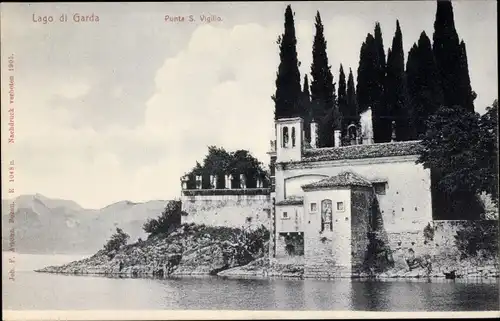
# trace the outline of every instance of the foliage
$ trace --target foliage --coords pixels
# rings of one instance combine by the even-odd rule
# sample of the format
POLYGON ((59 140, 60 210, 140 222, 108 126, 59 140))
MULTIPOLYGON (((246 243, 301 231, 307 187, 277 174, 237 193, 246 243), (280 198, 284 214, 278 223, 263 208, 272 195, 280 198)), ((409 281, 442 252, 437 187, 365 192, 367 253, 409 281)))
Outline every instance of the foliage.
POLYGON ((498 251, 499 233, 498 224, 481 224, 481 221, 472 221, 467 225, 458 230, 455 236, 455 243, 461 254, 461 258, 471 257, 486 258, 497 255, 498 251))
POLYGON ((232 187, 237 188, 240 183, 240 174, 244 174, 247 180, 246 184, 248 188, 256 188, 257 179, 262 179, 264 188, 269 186, 269 173, 262 168, 262 164, 246 150, 238 150, 234 152, 228 152, 223 148, 219 148, 215 146, 208 146, 208 153, 203 162, 203 165, 197 163, 190 173, 187 174, 189 179, 187 189, 196 189, 196 183, 195 178, 198 174, 202 176, 202 188, 205 189, 211 188, 210 183, 210 175, 217 175, 217 184, 218 188, 225 188, 225 175, 233 175, 232 187))
POLYGON ((351 67, 349 70, 349 74, 348 78, 346 96, 347 94, 347 111, 342 115, 343 119, 347 126, 352 123, 357 124, 359 121, 358 109, 357 105, 356 90, 354 81, 351 67))
POLYGON ((481 208, 471 210, 471 204, 479 201, 476 195, 484 191, 496 197, 496 185, 498 181, 497 162, 497 150, 494 142, 493 131, 489 130, 494 122, 490 123, 484 119, 489 119, 487 115, 482 119, 478 114, 458 106, 451 108, 444 106, 428 119, 427 130, 422 140, 423 147, 417 163, 422 163, 425 168, 429 168, 433 171, 432 178, 435 187, 436 201, 442 202, 443 206, 438 211, 446 210, 446 207, 450 207, 451 213, 448 218, 457 219, 463 219, 478 218, 481 213, 481 208), (465 217, 455 216, 465 210, 471 212, 465 217))
POLYGON ((424 229, 423 232, 425 241, 424 242, 426 245, 429 241, 433 241, 434 237, 434 230, 431 226, 429 222, 424 229))
POLYGON ((126 233, 120 228, 117 227, 115 232, 107 242, 104 246, 104 250, 108 253, 112 252, 113 251, 117 251, 121 248, 126 245, 130 236, 126 233))
POLYGON ((171 232, 177 228, 181 225, 181 217, 184 213, 182 210, 182 205, 181 201, 172 200, 168 202, 164 210, 160 216, 156 219, 149 219, 144 223, 143 228, 145 232, 152 236, 165 233, 167 234, 171 232))
POLYGON ((303 100, 301 104, 301 114, 303 118, 304 122, 305 136, 305 141, 309 143, 310 143, 311 135, 310 126, 312 119, 313 115, 312 110, 310 98, 309 83, 307 75, 305 75, 304 78, 303 89, 302 94, 303 100))
POLYGON ((385 57, 381 32, 378 22, 375 27, 375 37, 369 33, 362 45, 360 51, 360 57, 358 70, 356 94, 359 111, 361 113, 371 107, 373 120, 374 142, 380 142, 382 133, 381 128, 380 117, 386 114, 385 106, 382 102, 384 89, 383 85, 385 76, 385 57))
POLYGON ((199 225, 193 224, 182 224, 181 228, 185 235, 190 235, 195 243, 196 241, 207 237, 209 237, 211 241, 224 243, 232 245, 228 248, 231 251, 225 254, 228 261, 232 260, 239 265, 244 265, 261 256, 267 252, 266 244, 269 240, 270 234, 268 229, 263 225, 256 229, 245 229, 222 226, 208 226, 203 224, 199 225))
POLYGON ((434 25, 433 44, 433 50, 439 72, 441 85, 443 93, 444 104, 448 106, 460 106, 469 111, 474 111, 473 101, 476 94, 471 90, 465 45, 463 42, 459 42, 459 37, 455 28, 453 8, 451 1, 437 1, 437 7, 434 25))
POLYGON ((346 79, 344 71, 342 64, 341 63, 339 71, 339 82, 337 98, 337 103, 339 110, 340 117, 341 123, 341 132, 343 136, 345 132, 346 134, 347 127, 350 123, 349 118, 349 108, 347 98, 347 88, 346 79))
POLYGON ((425 134, 426 130, 426 122, 430 115, 434 114, 443 102, 442 91, 440 86, 437 67, 430 40, 424 31, 422 32, 418 41, 409 51, 406 69, 406 74, 411 124, 411 129, 414 131, 410 133, 410 139, 416 139, 425 134))
POLYGON ((396 140, 401 141, 408 140, 409 136, 409 116, 407 108, 407 93, 405 72, 402 34, 399 22, 397 19, 395 34, 393 38, 392 45, 388 53, 384 89, 384 102, 386 106, 387 113, 384 119, 379 119, 382 126, 380 133, 383 133, 380 141, 390 141, 392 133, 391 124, 392 120, 396 122, 396 140))
POLYGON ((340 129, 340 122, 338 109, 336 105, 335 83, 333 81, 333 76, 331 71, 331 67, 328 62, 327 51, 327 42, 324 37, 324 28, 318 11, 315 18, 315 25, 316 33, 314 38, 312 54, 311 75, 312 79, 311 84, 311 99, 313 111, 313 117, 319 124, 318 147, 333 147, 333 129, 340 129))
POLYGON ((498 146, 499 142, 498 137, 498 100, 495 100, 491 106, 486 108, 486 113, 480 117, 480 122, 481 132, 483 133, 479 138, 480 140, 478 148, 483 150, 484 154, 481 171, 482 183, 480 189, 490 195, 494 203, 498 206, 498 182, 499 178, 498 173, 498 146))
POLYGON ((272 98, 275 104, 275 119, 298 116, 299 114, 299 105, 302 93, 300 85, 300 81, 299 62, 297 56, 297 51, 296 47, 297 41, 295 31, 293 12, 289 4, 285 11, 284 33, 279 37, 277 42, 280 50, 280 63, 278 69, 276 81, 276 91, 272 98))

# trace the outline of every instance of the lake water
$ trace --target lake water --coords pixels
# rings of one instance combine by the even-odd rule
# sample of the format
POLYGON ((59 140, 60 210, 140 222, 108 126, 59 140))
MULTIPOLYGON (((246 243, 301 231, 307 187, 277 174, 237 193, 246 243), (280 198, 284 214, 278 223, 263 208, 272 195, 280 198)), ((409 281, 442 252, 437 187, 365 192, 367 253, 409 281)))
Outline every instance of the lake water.
POLYGON ((3 309, 15 310, 141 310, 145 309, 192 310, 333 310, 356 311, 488 311, 499 310, 499 279, 479 281, 452 280, 364 281, 338 280, 331 281, 319 280, 251 279, 230 279, 218 277, 189 277, 169 279, 150 279, 112 278, 88 276, 72 276, 36 273, 31 270, 54 264, 61 264, 82 257, 80 256, 63 256, 15 255, 15 264, 10 263, 10 267, 15 267, 15 280, 8 280, 8 259, 3 252, 3 309))

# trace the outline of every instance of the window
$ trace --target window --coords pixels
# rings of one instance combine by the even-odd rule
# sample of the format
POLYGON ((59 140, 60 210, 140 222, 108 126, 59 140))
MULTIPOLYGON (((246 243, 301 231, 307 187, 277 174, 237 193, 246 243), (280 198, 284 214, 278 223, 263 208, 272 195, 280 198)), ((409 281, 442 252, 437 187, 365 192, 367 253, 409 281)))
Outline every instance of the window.
POLYGON ((289 136, 288 131, 288 127, 283 127, 282 144, 282 145, 284 148, 288 147, 288 142, 289 136))
POLYGON ((292 143, 292 147, 295 147, 296 143, 296 138, 295 127, 292 127, 291 134, 292 143))
POLYGON ((310 212, 313 213, 317 212, 317 203, 313 202, 315 203, 310 203, 310 212))
POLYGON ((386 182, 376 182, 378 183, 373 183, 373 186, 376 194, 381 195, 385 195, 386 193, 386 182))
POLYGON ((342 202, 337 202, 337 211, 344 211, 344 203, 342 202))
POLYGON ((288 219, 289 217, 287 212, 282 212, 282 218, 284 219, 288 219))

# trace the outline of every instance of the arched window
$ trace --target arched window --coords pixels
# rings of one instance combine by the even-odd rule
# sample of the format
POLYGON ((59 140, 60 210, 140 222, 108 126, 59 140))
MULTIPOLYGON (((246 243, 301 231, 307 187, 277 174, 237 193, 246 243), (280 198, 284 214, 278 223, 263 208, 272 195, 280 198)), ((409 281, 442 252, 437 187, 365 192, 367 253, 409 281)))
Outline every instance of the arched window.
POLYGON ((291 135, 292 141, 292 147, 295 147, 296 143, 296 138, 295 127, 292 127, 291 135))
POLYGON ((282 134, 283 147, 288 147, 288 142, 289 138, 288 127, 284 126, 286 127, 283 127, 283 136, 282 134))
POLYGON ((347 127, 347 135, 349 138, 349 142, 351 145, 355 145, 357 141, 358 135, 358 134, 356 126, 357 125, 351 124, 347 127))

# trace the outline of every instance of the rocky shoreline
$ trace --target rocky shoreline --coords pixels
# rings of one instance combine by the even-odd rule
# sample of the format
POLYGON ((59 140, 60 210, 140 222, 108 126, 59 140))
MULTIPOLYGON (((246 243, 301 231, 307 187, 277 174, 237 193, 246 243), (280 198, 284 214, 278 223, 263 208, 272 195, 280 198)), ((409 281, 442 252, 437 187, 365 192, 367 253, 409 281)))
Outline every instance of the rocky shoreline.
MULTIPOLYGON (((319 272, 312 276, 304 273, 304 257, 294 257, 285 262, 269 258, 267 251, 268 244, 265 237, 258 233, 238 229, 190 224, 184 224, 171 233, 152 236, 146 240, 123 246, 118 250, 107 251, 103 249, 88 258, 59 266, 48 266, 35 272, 77 275, 96 275, 116 277, 134 277, 205 276, 209 275, 236 278, 289 278, 302 279, 306 278, 323 279, 337 278, 337 276, 328 275, 329 271, 319 272)), ((444 279, 448 273, 459 279, 490 279, 499 277, 498 265, 494 259, 482 260, 459 260, 455 258, 437 257, 429 258, 426 264, 409 265, 403 261, 382 272, 375 272, 341 275, 340 278, 364 279, 416 279, 421 278, 444 279)))
MULTIPOLYGON (((214 268, 214 264, 208 265, 183 265, 169 275, 173 277, 182 276, 207 276, 214 275, 222 277, 235 278, 279 278, 302 279, 332 279, 332 277, 304 277, 304 268, 303 264, 280 264, 275 261, 271 261, 266 257, 261 257, 245 265, 232 267, 224 266, 218 268, 214 268)), ((109 268, 91 266, 80 261, 76 261, 62 266, 50 266, 35 272, 62 274, 79 275, 88 275, 118 277, 141 277, 148 278, 166 276, 155 273, 156 269, 142 265, 130 266, 119 271, 115 269, 109 268)), ((440 270, 429 273, 423 269, 407 270, 393 270, 376 274, 364 273, 356 274, 349 277, 337 277, 339 278, 364 279, 446 279, 445 271, 440 270)), ((497 268, 491 264, 483 267, 474 268, 467 271, 463 270, 458 270, 456 274, 456 279, 494 279, 499 278, 499 273, 497 268)))

